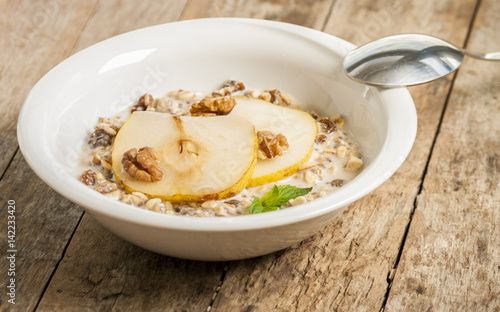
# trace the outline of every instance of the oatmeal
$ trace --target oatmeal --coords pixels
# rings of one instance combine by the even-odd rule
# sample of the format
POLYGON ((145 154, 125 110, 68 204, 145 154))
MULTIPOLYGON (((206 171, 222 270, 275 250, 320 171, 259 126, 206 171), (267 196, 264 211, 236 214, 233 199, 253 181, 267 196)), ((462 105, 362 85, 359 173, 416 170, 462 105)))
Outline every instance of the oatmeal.
MULTIPOLYGON (((363 162, 358 146, 349 135, 344 119, 340 115, 330 116, 319 116, 314 112, 307 112, 309 117, 315 125, 315 132, 311 142, 312 148, 307 155, 307 161, 303 161, 278 172, 286 176, 276 181, 251 187, 246 187, 227 198, 207 197, 216 199, 198 200, 166 200, 159 196, 147 196, 148 192, 142 192, 129 188, 115 174, 117 166, 132 178, 143 183, 159 183, 164 177, 164 173, 158 164, 160 156, 153 146, 137 146, 128 150, 113 161, 113 148, 115 139, 132 112, 154 112, 167 114, 179 118, 218 118, 238 113, 230 113, 241 104, 237 99, 242 97, 266 101, 267 105, 274 105, 294 109, 299 109, 289 95, 277 89, 269 89, 262 92, 247 90, 244 84, 230 79, 219 89, 206 94, 184 90, 171 91, 166 96, 156 98, 149 94, 142 95, 122 118, 100 118, 88 140, 88 151, 83 159, 84 169, 80 178, 83 183, 106 196, 140 208, 166 214, 206 217, 216 217, 242 215, 248 214, 255 202, 277 190, 275 186, 307 189, 307 192, 302 191, 282 204, 279 209, 306 203, 332 192, 351 180, 362 170, 363 162)), ((291 156, 297 148, 294 144, 295 138, 286 131, 271 131, 267 129, 256 129, 255 133, 257 161, 280 163, 291 156)), ((200 147, 190 140, 179 140, 179 152, 183 152, 197 159, 200 147)), ((260 181, 266 181, 275 174, 264 176, 260 181)))

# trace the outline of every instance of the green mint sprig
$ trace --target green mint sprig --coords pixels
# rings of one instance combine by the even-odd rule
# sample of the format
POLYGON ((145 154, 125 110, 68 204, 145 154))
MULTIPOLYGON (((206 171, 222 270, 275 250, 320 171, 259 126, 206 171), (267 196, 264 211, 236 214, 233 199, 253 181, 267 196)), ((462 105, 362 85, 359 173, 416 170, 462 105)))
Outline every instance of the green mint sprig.
POLYGON ((263 196, 262 199, 255 197, 249 209, 249 213, 252 214, 277 210, 280 207, 290 200, 295 198, 301 196, 308 194, 312 189, 312 187, 308 188, 300 188, 295 186, 287 185, 274 185, 274 187, 263 196))

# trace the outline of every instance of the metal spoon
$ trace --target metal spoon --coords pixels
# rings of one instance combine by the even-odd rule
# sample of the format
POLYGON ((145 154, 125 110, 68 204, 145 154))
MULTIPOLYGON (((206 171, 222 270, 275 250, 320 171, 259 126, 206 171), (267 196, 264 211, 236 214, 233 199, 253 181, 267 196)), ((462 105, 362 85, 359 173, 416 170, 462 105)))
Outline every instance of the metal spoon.
POLYGON ((483 60, 500 61, 500 52, 488 53, 479 53, 467 51, 442 40, 428 35, 416 34, 402 34, 382 38, 357 48, 347 54, 344 60, 344 69, 347 75, 354 80, 369 85, 387 87, 402 87, 425 83, 440 78, 457 70, 463 61, 464 55, 483 60))

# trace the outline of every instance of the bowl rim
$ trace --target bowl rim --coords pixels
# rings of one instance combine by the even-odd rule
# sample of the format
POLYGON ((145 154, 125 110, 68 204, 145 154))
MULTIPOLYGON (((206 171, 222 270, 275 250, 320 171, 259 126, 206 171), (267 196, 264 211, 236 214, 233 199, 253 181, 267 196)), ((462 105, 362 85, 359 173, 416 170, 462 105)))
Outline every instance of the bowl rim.
POLYGON ((415 140, 417 128, 417 118, 414 103, 406 87, 386 89, 366 86, 378 94, 385 104, 389 105, 388 110, 403 120, 389 120, 388 136, 381 150, 396 153, 385 159, 381 159, 380 154, 373 160, 371 173, 375 178, 364 182, 360 192, 356 179, 342 187, 342 189, 308 203, 276 211, 259 214, 214 218, 202 218, 161 214, 131 206, 101 195, 85 186, 67 173, 63 184, 59 177, 47 167, 42 156, 30 146, 28 138, 33 134, 27 123, 29 116, 29 107, 34 104, 33 92, 49 82, 53 73, 63 69, 65 64, 77 62, 90 52, 101 48, 103 45, 126 39, 132 33, 147 33, 152 30, 180 26, 184 24, 196 24, 200 27, 206 23, 229 23, 244 24, 266 28, 279 29, 320 44, 336 44, 348 49, 355 49, 354 45, 344 40, 321 31, 297 25, 281 22, 248 18, 222 18, 218 17, 187 20, 162 24, 139 29, 124 33, 99 42, 72 55, 57 65, 39 80, 26 97, 18 117, 17 134, 20 149, 29 166, 42 180, 58 193, 84 208, 87 212, 96 217, 102 216, 130 223, 145 225, 149 227, 185 231, 202 231, 219 232, 256 230, 282 226, 315 218, 342 208, 373 191, 389 178, 401 165, 409 154, 415 140), (339 194, 336 202, 331 202, 332 195, 339 194), (389 137, 389 131, 396 133, 396 137, 389 137))

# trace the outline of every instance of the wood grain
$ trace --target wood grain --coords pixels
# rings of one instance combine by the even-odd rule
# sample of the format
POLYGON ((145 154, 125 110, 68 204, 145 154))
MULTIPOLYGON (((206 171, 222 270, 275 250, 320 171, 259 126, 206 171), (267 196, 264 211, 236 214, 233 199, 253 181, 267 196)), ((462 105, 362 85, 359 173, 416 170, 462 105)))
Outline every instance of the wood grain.
POLYGON ((37 311, 195 311, 204 310, 210 303, 223 273, 224 262, 203 262, 189 261, 167 257, 150 252, 124 241, 102 227, 86 213, 57 271, 39 306, 37 311))
MULTIPOLYGON (((85 215, 72 240, 63 260, 51 280, 36 311, 88 311, 117 309, 134 311, 145 310, 151 311, 180 310, 195 310, 199 307, 209 306, 223 271, 223 263, 198 263, 161 256, 136 247, 118 238, 104 229, 90 217, 85 215), (178 296, 180 290, 193 296, 178 296)), ((177 20, 183 8, 179 0, 164 4, 164 12, 145 2, 141 5, 132 1, 100 2, 85 28, 73 52, 108 37, 128 31, 133 29, 177 20), (109 11, 114 11, 113 17, 109 17, 109 11), (104 27, 105 32, 98 31, 104 27)))
MULTIPOLYGON (((157 255, 135 247, 123 241, 106 231, 91 218, 85 215, 71 242, 67 252, 52 279, 38 307, 39 311, 66 311, 70 307, 76 310, 144 310, 169 310, 173 311, 184 310, 204 310, 211 305, 215 292, 224 273, 223 263, 207 263, 186 261, 157 255), (196 296, 179 296, 179 292, 190 293, 195 290, 196 296), (116 267, 116 262, 120 259, 131 259, 116 267), (105 260, 96 262, 96 252, 105 260), (155 302, 150 302, 151 295, 156 298, 155 302), (116 260, 111 262, 110 257, 116 260)), ((112 4, 99 4, 89 21, 76 47, 78 49, 101 39, 100 35, 94 38, 89 33, 93 30, 102 28, 104 23, 110 23, 116 32, 120 33, 128 30, 129 21, 121 26, 121 21, 132 12, 142 11, 130 2, 128 7, 123 3, 119 6, 122 11, 115 13, 116 17, 111 20, 107 20, 107 12, 117 6, 112 4)), ((185 8, 183 18, 190 18, 189 8, 185 8)), ((165 21, 148 19, 148 23, 159 23, 165 21)), ((143 12, 136 17, 153 14, 153 12, 143 12)), ((170 12, 171 19, 175 18, 176 14, 170 12)), ((113 32, 105 35, 112 36, 113 32)), ((145 5, 143 11, 149 7, 145 5)))
MULTIPOLYGON (((433 84, 416 88, 412 92, 419 115, 419 133, 414 147, 407 161, 394 176, 375 192, 350 206, 341 217, 323 231, 302 244, 286 251, 251 261, 244 261, 231 264, 214 305, 214 311, 250 310, 255 311, 303 311, 309 309, 316 311, 378 311, 383 307, 386 293, 389 288, 406 228, 409 223, 426 165, 426 160, 430 152, 450 86, 451 77, 433 84)), ((372 39, 394 32, 421 32, 436 34, 455 42, 464 42, 475 3, 471 1, 457 5, 443 0, 437 5, 421 2, 386 2, 358 1, 356 7, 337 1, 324 30, 350 40, 362 33, 372 39), (379 29, 367 34, 365 24, 378 22, 377 16, 389 8, 393 11, 392 15, 386 17, 385 24, 379 23, 379 29), (414 24, 421 19, 425 21, 436 20, 448 21, 448 26, 434 23, 414 24), (447 14, 461 18, 453 21, 446 18, 447 14), (465 16, 463 6, 469 6, 469 16, 465 16), (353 38, 346 38, 345 34, 352 34, 353 38), (443 11, 444 6, 452 11, 443 11)))
MULTIPOLYGON (((469 45, 476 50, 499 51, 500 5, 493 0, 436 1, 396 0, 336 0, 305 1, 285 0, 233 0, 140 2, 128 0, 73 2, 58 0, 39 1, 5 1, 0 3, 0 30, 7 35, 0 37, 0 83, 1 130, 0 148, 8 156, 0 160, 0 200, 14 199, 18 208, 18 305, 6 305, 6 296, 0 296, 0 310, 21 311, 250 311, 499 311, 500 285, 500 210, 500 138, 499 115, 500 75, 494 64, 467 59, 457 76, 450 76, 429 84, 410 88, 420 120, 414 147, 403 166, 379 189, 353 204, 322 231, 288 249, 258 258, 226 263, 208 263, 169 258, 135 247, 112 234, 76 206, 49 189, 28 167, 21 154, 16 152, 15 123, 21 103, 28 91, 41 76, 65 57, 101 40, 133 29, 177 20, 208 17, 246 17, 276 20, 302 25, 324 31, 358 44, 389 34, 409 32, 427 33, 441 37, 459 46, 465 43, 472 25, 469 45), (474 10, 479 2, 480 6, 474 25, 474 10)), ((0 225, 0 249, 7 250, 5 223, 0 225)), ((7 263, 1 262, 1 279, 6 281, 7 263)), ((6 220, 6 210, 0 210, 0 220, 6 220)))
MULTIPOLYGON (((63 257, 64 251, 78 223, 82 213, 82 209, 55 193, 31 171, 19 152, 10 165, 7 173, 0 182, 0 199, 3 206, 9 200, 15 200, 16 210, 14 214, 16 223, 15 239, 16 277, 16 305, 7 304, 8 297, 0 295, 0 307, 10 307, 9 311, 32 311, 37 304, 59 260, 63 257)), ((0 249, 3 255, 7 256, 4 252, 13 248, 7 247, 7 211, 6 207, 0 210, 0 220, 2 220, 0 235, 0 249)), ((1 261, 0 279, 6 282, 11 278, 7 276, 9 262, 1 261)))
MULTIPOLYGON (((408 234, 408 238, 387 304, 387 311, 420 311, 427 310, 444 311, 500 311, 500 242, 500 166, 500 101, 500 83, 499 64, 466 59, 457 77, 429 165, 422 191, 418 199, 417 208, 408 234)), ((471 36, 469 48, 480 51, 500 51, 497 33, 500 24, 500 3, 493 1, 482 1, 471 36)))
MULTIPOLYGON (((82 212, 80 208, 56 194, 31 171, 19 152, 14 156, 17 149, 16 130, 16 119, 22 103, 31 87, 50 69, 65 58, 73 47, 95 4, 95 1, 85 1, 71 6, 61 1, 42 1, 35 3, 31 1, 4 1, 0 4, 2 30, 0 56, 0 106, 2 113, 0 117, 0 149, 3 153, 0 163, 0 197, 5 204, 9 200, 16 200, 16 243, 18 252, 16 256, 17 274, 16 278, 17 288, 16 306, 6 302, 7 296, 0 296, 0 309, 12 311, 30 311, 35 308, 77 224, 82 212)), ((7 222, 2 222, 0 229, 1 249, 7 251, 7 222)), ((2 260, 1 275, 2 281, 7 281, 7 262, 2 260)), ((1 220, 7 220, 7 211, 3 208, 0 212, 1 220)))
MULTIPOLYGON (((96 2, 72 3, 65 1, 51 1, 41 2, 34 5, 29 1, 12 1, 7 4, 2 2, 2 12, 6 11, 8 18, 1 21, 9 27, 7 33, 12 37, 2 37, 11 44, 0 51, 2 70, 1 82, 2 82, 1 106, 4 113, 0 115, 2 121, 0 131, 7 134, 1 138, 0 146, 6 154, 17 150, 17 142, 15 138, 15 120, 23 100, 29 90, 44 73, 71 54, 82 48, 113 35, 139 27, 166 22, 178 19, 184 5, 179 1, 165 4, 164 11, 145 3, 141 6, 131 1, 101 2, 94 12, 96 2), (110 27, 104 27, 103 21, 108 21, 110 27), (144 15, 157 17, 144 19, 144 15)), ((20 249, 18 255, 22 272, 18 281, 18 300, 16 306, 8 306, 13 311, 29 311, 35 308, 61 258, 66 247, 83 213, 81 208, 72 204, 50 189, 31 171, 18 152, 1 182, 0 194, 3 202, 13 198, 22 210, 17 216, 19 227, 17 239, 20 249), (22 265, 28 261, 30 265, 22 265)), ((6 224, 2 223, 0 232, 2 250, 6 250, 6 224)), ((10 157, 4 157, 0 162, 1 173, 8 166, 10 157)), ((2 262, 2 279, 7 281, 7 263, 2 262)), ((6 211, 1 210, 2 220, 6 220, 6 211)), ((5 301, 7 297, 1 296, 0 300, 5 301)))
POLYGON ((17 149, 16 128, 17 117, 22 104, 28 92, 43 75, 69 55, 97 0, 85 1, 71 4, 67 1, 57 0, 50 0, 33 2, 29 0, 22 1, 3 1, 0 5, 2 30, 5 36, 1 36, 0 63, 0 100, 2 111, 0 115, 0 149, 4 156, 0 160, 0 177, 17 149))
POLYGON ((425 1, 397 0, 386 0, 381 2, 356 1, 355 5, 348 1, 336 1, 329 19, 325 27, 326 31, 341 38, 344 38, 357 45, 361 45, 377 38, 400 33, 425 33, 443 38, 458 46, 462 46, 475 8, 476 1, 456 1, 440 0, 429 2, 425 1))
POLYGON ((78 41, 71 53, 75 53, 91 45, 108 38, 137 29, 178 20, 188 0, 166 1, 153 5, 148 2, 140 2, 128 0, 108 0, 106 1, 99 1, 93 13, 85 27, 82 31, 78 41))
POLYGON ((270 20, 274 20, 301 25, 317 29, 321 29, 325 22, 331 6, 334 0, 309 0, 305 1, 283 0, 270 1, 256 0, 243 1, 231 0, 191 0, 188 3, 182 15, 181 19, 188 19, 210 17, 235 17, 256 18, 270 20))

